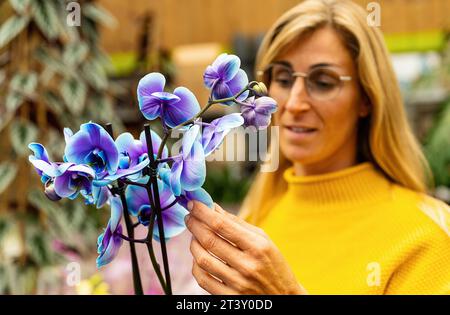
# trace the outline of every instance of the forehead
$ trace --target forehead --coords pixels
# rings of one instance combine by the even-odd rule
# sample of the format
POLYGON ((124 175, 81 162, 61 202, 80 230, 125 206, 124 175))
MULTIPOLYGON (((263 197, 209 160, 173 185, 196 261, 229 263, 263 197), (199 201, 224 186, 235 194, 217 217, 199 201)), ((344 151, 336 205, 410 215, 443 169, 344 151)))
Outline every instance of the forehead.
POLYGON ((306 70, 315 64, 326 63, 332 64, 339 68, 344 69, 353 73, 354 67, 354 62, 350 53, 343 43, 341 38, 335 30, 329 27, 324 27, 298 39, 283 52, 279 56, 276 60, 289 62, 296 71, 304 71, 306 70))

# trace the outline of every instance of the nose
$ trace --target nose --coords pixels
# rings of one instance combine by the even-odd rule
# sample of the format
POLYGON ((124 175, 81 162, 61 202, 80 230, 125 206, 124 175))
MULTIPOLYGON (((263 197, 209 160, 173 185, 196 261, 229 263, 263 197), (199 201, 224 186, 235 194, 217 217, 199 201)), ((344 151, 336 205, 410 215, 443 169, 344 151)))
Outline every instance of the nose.
POLYGON ((306 89, 305 83, 303 77, 297 77, 289 93, 289 97, 288 98, 285 106, 286 110, 293 114, 297 114, 309 110, 311 106, 310 103, 310 99, 306 89))

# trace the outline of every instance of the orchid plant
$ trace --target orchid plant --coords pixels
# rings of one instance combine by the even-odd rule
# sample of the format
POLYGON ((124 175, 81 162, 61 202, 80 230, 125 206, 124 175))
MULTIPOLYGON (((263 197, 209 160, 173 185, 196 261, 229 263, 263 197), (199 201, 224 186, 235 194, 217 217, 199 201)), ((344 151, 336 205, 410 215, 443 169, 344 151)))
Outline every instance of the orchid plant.
POLYGON ((41 178, 47 198, 56 201, 65 198, 73 199, 80 197, 87 204, 94 204, 98 209, 109 204, 111 216, 105 230, 98 238, 98 257, 96 262, 98 268, 110 263, 116 256, 124 240, 130 243, 133 280, 136 295, 143 293, 136 253, 135 243, 146 243, 153 268, 165 293, 172 294, 166 242, 185 230, 184 216, 188 213, 187 204, 190 200, 198 200, 213 209, 213 199, 203 187, 206 175, 205 158, 217 149, 231 130, 240 126, 253 126, 259 129, 267 128, 272 114, 278 106, 274 100, 266 96, 267 90, 262 82, 248 81, 247 75, 240 67, 240 60, 236 55, 222 54, 204 71, 204 84, 211 91, 208 103, 201 109, 198 101, 193 93, 185 87, 178 87, 172 92, 165 92, 165 77, 159 73, 146 74, 139 82, 137 92, 139 108, 145 118, 150 121, 160 118, 163 132, 162 138, 146 124, 138 140, 126 131, 114 139, 111 123, 104 127, 92 122, 82 124, 76 133, 65 127, 64 134, 66 145, 62 162, 55 162, 50 159, 44 146, 38 143, 30 143, 29 147, 34 154, 28 157, 41 178), (213 104, 221 104, 225 106, 240 105, 240 112, 225 115, 207 123, 201 121, 202 116, 213 104), (170 156, 166 143, 173 130, 184 131, 180 152, 170 156), (152 239, 159 242, 163 260, 164 276, 155 257, 152 239), (143 239, 134 239, 134 228, 141 224, 148 228, 147 238, 143 239), (122 219, 125 223, 126 235, 123 234, 122 219))

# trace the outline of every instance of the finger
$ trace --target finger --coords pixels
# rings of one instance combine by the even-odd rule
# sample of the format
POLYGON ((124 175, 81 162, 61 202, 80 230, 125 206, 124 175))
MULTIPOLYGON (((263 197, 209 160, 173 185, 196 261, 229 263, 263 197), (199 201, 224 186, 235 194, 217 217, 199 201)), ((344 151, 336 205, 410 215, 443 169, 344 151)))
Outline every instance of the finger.
POLYGON ((196 239, 193 239, 191 243, 190 249, 196 263, 199 267, 215 277, 219 279, 226 285, 231 287, 235 287, 239 283, 240 275, 236 270, 225 264, 216 258, 212 256, 209 252, 204 249, 196 239))
POLYGON ((206 250, 210 252, 226 263, 235 268, 244 258, 244 254, 236 247, 231 244, 216 234, 205 224, 196 218, 189 216, 187 219, 186 224, 187 228, 206 250))
POLYGON ((205 271, 199 267, 197 263, 193 263, 192 273, 198 284, 202 288, 208 292, 215 295, 234 295, 238 293, 225 285, 205 271))
POLYGON ((219 205, 216 203, 214 203, 214 209, 218 212, 223 214, 227 216, 232 220, 233 220, 237 223, 240 224, 245 227, 260 235, 264 237, 268 237, 267 236, 263 230, 247 222, 241 218, 225 210, 219 205))
POLYGON ((206 224, 211 230, 227 239, 243 250, 250 248, 255 243, 257 234, 251 230, 237 223, 233 220, 223 213, 217 211, 213 211, 205 205, 197 201, 192 201, 192 208, 190 211, 190 215, 206 224))

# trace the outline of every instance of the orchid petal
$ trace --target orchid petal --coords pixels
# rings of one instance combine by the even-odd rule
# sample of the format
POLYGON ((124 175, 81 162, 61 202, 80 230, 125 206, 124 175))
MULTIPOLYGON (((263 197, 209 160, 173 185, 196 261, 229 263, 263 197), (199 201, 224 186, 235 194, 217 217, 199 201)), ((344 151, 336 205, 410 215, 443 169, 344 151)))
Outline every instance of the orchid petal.
POLYGON ((202 146, 200 142, 196 141, 193 146, 189 157, 184 161, 182 170, 180 178, 182 189, 190 191, 195 190, 202 186, 205 180, 206 176, 206 168, 204 151, 202 146))
POLYGON ((180 158, 173 163, 171 169, 170 181, 170 185, 171 189, 175 196, 179 196, 181 193, 181 176, 183 169, 183 160, 180 158))
POLYGON ((123 206, 120 197, 113 197, 110 199, 111 203, 111 210, 110 227, 111 233, 115 231, 122 217, 123 211, 123 206))
POLYGON ((184 87, 179 87, 174 90, 174 94, 180 98, 179 102, 173 104, 169 103, 165 104, 166 108, 163 112, 164 116, 164 121, 168 126, 172 128, 180 124, 185 122, 196 115, 200 110, 200 106, 198 101, 195 96, 191 91, 184 87))
MULTIPOLYGON (((137 216, 142 205, 150 205, 148 194, 146 189, 142 187, 134 185, 128 185, 125 191, 125 194, 129 213, 134 216, 137 216)), ((148 177, 144 177, 136 182, 143 184, 148 181, 148 177)))
MULTIPOLYGON (((188 212, 185 208, 177 204, 168 209, 162 212, 162 214, 164 225, 164 237, 166 241, 180 234, 185 231, 186 227, 184 220, 184 218, 188 212)), ((159 229, 155 226, 153 232, 153 236, 155 240, 160 241, 159 229)))
POLYGON ((35 142, 28 144, 28 148, 33 151, 35 159, 42 160, 48 163, 50 163, 47 151, 43 145, 39 143, 33 143, 35 142))
MULTIPOLYGON (((245 71, 241 69, 239 69, 239 70, 235 76, 230 81, 226 83, 231 93, 231 95, 235 95, 241 91, 241 90, 247 86, 248 82, 248 77, 245 71)), ((236 100, 241 101, 247 99, 249 91, 246 91, 236 98, 238 99, 236 100)))
POLYGON ((71 196, 77 192, 77 187, 73 187, 71 183, 72 179, 72 175, 70 172, 66 172, 66 173, 62 175, 55 178, 54 185, 55 193, 59 196, 63 198, 67 198, 67 197, 71 196))

